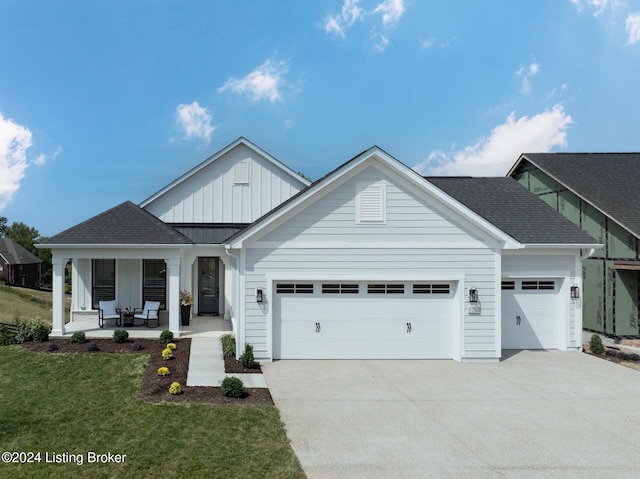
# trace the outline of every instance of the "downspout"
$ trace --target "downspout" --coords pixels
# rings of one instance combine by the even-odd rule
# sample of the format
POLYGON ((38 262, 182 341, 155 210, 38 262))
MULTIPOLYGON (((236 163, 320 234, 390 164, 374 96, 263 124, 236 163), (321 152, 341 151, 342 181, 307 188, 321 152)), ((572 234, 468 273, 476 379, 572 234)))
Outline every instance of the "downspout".
MULTIPOLYGON (((236 334, 237 344, 239 344, 240 320, 239 316, 240 308, 240 298, 241 294, 240 289, 240 256, 229 251, 230 248, 229 245, 225 245, 225 252, 227 255, 235 260, 236 267, 235 282, 235 288, 233 302, 234 315, 232 317, 232 322, 234 322, 234 333, 236 334)), ((238 351, 241 349, 238 347, 238 351)))

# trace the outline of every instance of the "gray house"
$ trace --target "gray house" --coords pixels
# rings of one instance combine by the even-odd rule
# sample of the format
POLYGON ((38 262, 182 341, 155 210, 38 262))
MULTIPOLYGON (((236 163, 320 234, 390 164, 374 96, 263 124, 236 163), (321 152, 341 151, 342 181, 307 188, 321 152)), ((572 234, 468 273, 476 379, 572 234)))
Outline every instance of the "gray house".
POLYGON ((19 286, 39 289, 41 286, 41 265, 42 261, 36 256, 17 243, 8 238, 0 238, 0 277, 4 283, 19 286))
POLYGON ((640 153, 548 153, 544 154, 522 154, 508 174, 576 225, 604 244, 604 248, 593 251, 586 250, 582 252, 584 294, 583 298, 584 308, 583 315, 584 329, 614 337, 640 337, 638 318, 640 257, 639 253, 640 233, 640 202, 637 196, 640 177, 640 153))

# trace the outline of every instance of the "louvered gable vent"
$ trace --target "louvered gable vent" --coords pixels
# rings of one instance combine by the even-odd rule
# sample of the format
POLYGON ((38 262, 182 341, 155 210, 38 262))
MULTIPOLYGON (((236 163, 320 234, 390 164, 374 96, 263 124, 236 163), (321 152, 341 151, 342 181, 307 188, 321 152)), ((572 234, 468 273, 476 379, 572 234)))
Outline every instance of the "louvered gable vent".
POLYGON ((234 168, 234 184, 249 184, 249 180, 250 162, 248 158, 237 163, 234 168))
POLYGON ((386 184, 361 185, 359 184, 356 204, 357 212, 356 223, 384 223, 386 220, 386 184))

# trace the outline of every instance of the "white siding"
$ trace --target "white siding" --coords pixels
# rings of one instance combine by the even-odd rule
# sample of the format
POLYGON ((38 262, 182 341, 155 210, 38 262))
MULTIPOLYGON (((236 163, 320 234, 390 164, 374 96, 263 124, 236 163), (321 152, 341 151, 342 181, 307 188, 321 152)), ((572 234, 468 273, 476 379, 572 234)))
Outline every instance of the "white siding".
POLYGON ((302 189, 304 184, 287 174, 271 162, 244 145, 239 145, 163 194, 144 208, 165 222, 174 223, 251 223, 302 189), (249 182, 245 184, 236 184, 235 164, 248 160, 249 182))
POLYGON ((560 288, 559 295, 560 304, 557 318, 560 323, 562 343, 558 346, 564 350, 575 350, 581 348, 582 340, 582 317, 581 300, 570 300, 570 287, 574 284, 582 286, 582 273, 577 253, 571 254, 561 251, 555 252, 531 252, 505 253, 502 257, 502 278, 530 278, 537 279, 552 278, 557 279, 560 288))
POLYGON ((402 185, 400 181, 390 174, 386 174, 377 168, 370 166, 338 186, 329 194, 317 200, 283 225, 278 225, 262 237, 260 241, 307 243, 347 241, 396 243, 400 241, 415 243, 422 243, 426 246, 437 244, 452 244, 484 246, 480 237, 469 227, 448 217, 444 206, 430 204, 422 198, 402 185), (382 224, 358 224, 356 206, 356 193, 358 188, 377 183, 386 184, 386 222, 382 224))

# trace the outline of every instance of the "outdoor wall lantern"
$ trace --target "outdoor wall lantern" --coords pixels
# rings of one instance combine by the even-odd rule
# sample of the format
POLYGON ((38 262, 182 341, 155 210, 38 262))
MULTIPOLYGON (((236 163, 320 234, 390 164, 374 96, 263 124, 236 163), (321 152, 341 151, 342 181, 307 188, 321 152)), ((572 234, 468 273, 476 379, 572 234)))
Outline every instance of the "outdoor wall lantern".
POLYGON ((263 303, 263 291, 261 287, 257 287, 256 290, 256 302, 259 303, 263 303))
POLYGON ((580 297, 580 293, 579 286, 575 284, 570 288, 571 299, 579 299, 580 297))
POLYGON ((477 303, 478 301, 478 293, 475 287, 471 287, 469 290, 469 302, 472 303, 477 303))

